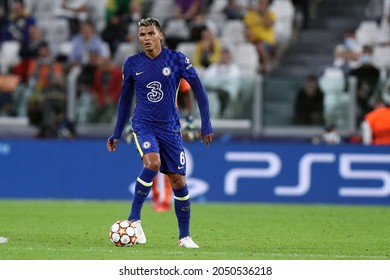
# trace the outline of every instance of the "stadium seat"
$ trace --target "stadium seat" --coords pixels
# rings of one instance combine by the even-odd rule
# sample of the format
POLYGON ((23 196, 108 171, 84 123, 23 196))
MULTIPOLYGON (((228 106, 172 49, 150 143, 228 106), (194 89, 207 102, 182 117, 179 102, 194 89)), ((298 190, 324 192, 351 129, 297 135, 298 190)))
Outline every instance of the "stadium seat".
POLYGON ((90 15, 94 22, 97 31, 100 32, 104 29, 106 23, 105 20, 105 14, 106 4, 107 0, 95 0, 93 1, 89 1, 90 5, 91 5, 90 10, 90 15))
POLYGON ((44 18, 53 16, 53 12, 56 8, 56 1, 50 0, 42 0, 38 1, 34 0, 24 0, 25 5, 26 9, 29 13, 34 15, 37 19, 40 19, 42 15, 45 15, 44 18))
POLYGON ((356 31, 356 37, 358 41, 361 45, 371 45, 375 44, 378 40, 378 24, 374 21, 366 20, 362 20, 364 21, 361 21, 356 31))
POLYGON ((179 43, 176 50, 181 52, 187 56, 187 57, 191 59, 193 58, 193 54, 195 50, 196 44, 192 42, 183 42, 179 43))
POLYGON ((102 45, 103 47, 102 56, 105 57, 110 57, 111 55, 111 53, 109 45, 107 42, 103 41, 102 45))
POLYGON ((20 47, 20 43, 17 41, 4 41, 0 46, 1 46, 0 51, 0 72, 2 73, 6 73, 8 72, 10 67, 14 66, 19 63, 20 59, 19 53, 20 47))
POLYGON ((373 62, 377 67, 381 68, 390 69, 390 46, 375 46, 373 52, 373 62))
POLYGON ((295 11, 295 9, 291 1, 292 0, 274 0, 271 4, 269 9, 276 14, 276 21, 274 27, 277 42, 280 44, 286 43, 291 37, 293 30, 293 26, 295 11))
POLYGON ((230 42, 234 44, 244 42, 246 41, 245 34, 245 28, 244 23, 240 20, 226 20, 222 29, 221 37, 221 41, 224 42, 230 42))
POLYGON ((58 48, 56 54, 58 55, 62 55, 68 57, 72 51, 72 45, 71 41, 65 41, 58 45, 58 48))
POLYGON ((131 42, 124 42, 119 44, 117 49, 114 55, 113 59, 113 63, 117 66, 121 67, 123 64, 123 63, 128 56, 135 54, 136 50, 136 46, 135 43, 131 42))
POLYGON ((186 21, 183 19, 169 19, 166 24, 164 31, 165 36, 168 37, 181 38, 179 39, 185 40, 189 39, 190 33, 186 21))
POLYGON ((334 67, 327 67, 324 71, 323 75, 319 78, 319 85, 324 93, 324 117, 327 122, 331 122, 335 124, 339 127, 341 127, 345 125, 348 118, 348 110, 349 94, 345 94, 345 84, 346 82, 344 74, 342 70, 338 68, 334 67))
POLYGON ((228 1, 226 0, 213 0, 211 5, 209 9, 209 13, 212 14, 217 13, 221 13, 224 7, 227 5, 228 1))
POLYGON ((390 24, 384 17, 381 22, 378 28, 378 34, 377 43, 380 44, 385 44, 390 41, 390 24))
POLYGON ((170 18, 174 18, 174 1, 172 0, 166 0, 162 1, 160 0, 158 1, 154 1, 150 11, 150 15, 153 15, 153 17, 158 18, 161 24, 164 25, 165 21, 170 18))
POLYGON ((63 42, 67 41, 69 38, 70 32, 68 23, 66 19, 60 18, 52 18, 48 19, 38 19, 38 26, 41 28, 45 38, 47 39, 50 44, 51 45, 56 46, 63 42))
POLYGON ((244 42, 237 44, 234 48, 232 52, 233 56, 233 60, 242 70, 244 74, 255 74, 258 72, 260 64, 259 61, 258 53, 255 46, 251 43, 247 42, 244 42))

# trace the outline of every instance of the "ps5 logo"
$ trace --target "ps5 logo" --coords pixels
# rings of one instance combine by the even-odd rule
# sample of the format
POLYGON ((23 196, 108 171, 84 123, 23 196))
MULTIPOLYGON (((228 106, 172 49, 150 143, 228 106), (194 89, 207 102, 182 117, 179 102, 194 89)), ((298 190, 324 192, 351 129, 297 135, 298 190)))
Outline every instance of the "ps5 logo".
POLYGON ((9 155, 11 151, 11 145, 6 143, 0 143, 0 155, 9 155))
MULTIPOLYGON (((324 165, 338 163, 338 172, 340 177, 345 180, 354 180, 359 184, 359 180, 364 180, 358 186, 339 186, 338 193, 340 197, 386 197, 390 196, 390 175, 389 168, 382 170, 376 170, 374 164, 390 164, 390 157, 386 154, 365 154, 343 153, 337 157, 334 153, 306 153, 299 159, 298 166, 298 170, 293 172, 298 172, 298 180, 297 184, 287 185, 280 185, 274 186, 274 194, 277 196, 293 196, 297 197, 306 195, 312 186, 313 170, 313 165, 317 164, 324 165), (381 186, 364 186, 366 180, 373 180, 381 182, 381 186), (366 170, 358 167, 363 164, 373 165, 373 168, 366 170)), ((281 173, 282 165, 282 160, 277 154, 270 152, 228 152, 224 155, 227 162, 243 162, 266 163, 268 167, 256 168, 234 168, 229 170, 225 177, 224 183, 225 193, 228 195, 235 195, 239 189, 238 180, 241 178, 272 178, 276 177, 281 173)))

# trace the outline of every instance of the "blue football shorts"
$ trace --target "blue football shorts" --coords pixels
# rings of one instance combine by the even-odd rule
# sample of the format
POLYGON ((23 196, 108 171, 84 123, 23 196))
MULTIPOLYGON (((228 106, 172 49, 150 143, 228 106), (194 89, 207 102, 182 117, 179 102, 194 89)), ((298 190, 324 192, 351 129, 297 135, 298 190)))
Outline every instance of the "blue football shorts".
POLYGON ((153 152, 160 154, 161 165, 160 170, 161 173, 171 173, 186 175, 186 160, 180 131, 171 131, 157 127, 153 127, 140 124, 133 125, 133 134, 136 147, 142 159, 145 154, 153 152))

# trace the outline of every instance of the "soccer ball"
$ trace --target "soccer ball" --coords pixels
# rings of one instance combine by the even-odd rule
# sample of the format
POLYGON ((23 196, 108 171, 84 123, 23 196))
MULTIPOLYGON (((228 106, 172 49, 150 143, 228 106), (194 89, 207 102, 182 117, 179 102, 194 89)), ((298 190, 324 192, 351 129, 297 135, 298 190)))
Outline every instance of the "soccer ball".
POLYGON ((134 246, 136 243, 138 235, 135 224, 129 221, 125 220, 119 220, 112 225, 109 232, 109 237, 111 242, 115 245, 120 247, 127 246, 134 246))

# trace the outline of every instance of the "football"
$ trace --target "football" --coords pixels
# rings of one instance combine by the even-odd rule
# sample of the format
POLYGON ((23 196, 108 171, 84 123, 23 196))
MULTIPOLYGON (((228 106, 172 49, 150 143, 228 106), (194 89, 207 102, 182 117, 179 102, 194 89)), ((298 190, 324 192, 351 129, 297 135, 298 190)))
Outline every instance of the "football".
POLYGON ((121 247, 128 246, 133 246, 136 244, 137 238, 138 237, 136 228, 135 224, 129 221, 125 220, 119 220, 112 225, 109 232, 109 237, 111 242, 115 245, 121 247))

